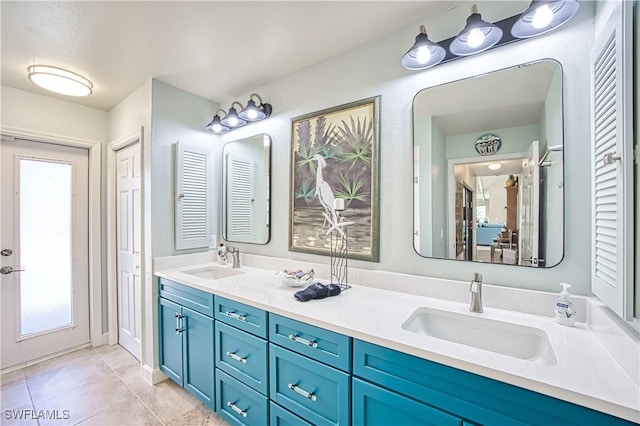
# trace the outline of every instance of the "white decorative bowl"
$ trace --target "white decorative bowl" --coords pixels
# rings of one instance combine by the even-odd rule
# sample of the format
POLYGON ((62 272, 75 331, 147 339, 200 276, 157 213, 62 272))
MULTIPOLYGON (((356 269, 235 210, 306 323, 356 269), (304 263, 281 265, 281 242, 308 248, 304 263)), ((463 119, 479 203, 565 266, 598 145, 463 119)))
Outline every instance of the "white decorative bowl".
POLYGON ((315 273, 313 270, 307 271, 302 277, 297 277, 295 274, 289 273, 285 270, 275 274, 280 277, 283 284, 290 287, 300 287, 312 283, 314 279, 315 273))

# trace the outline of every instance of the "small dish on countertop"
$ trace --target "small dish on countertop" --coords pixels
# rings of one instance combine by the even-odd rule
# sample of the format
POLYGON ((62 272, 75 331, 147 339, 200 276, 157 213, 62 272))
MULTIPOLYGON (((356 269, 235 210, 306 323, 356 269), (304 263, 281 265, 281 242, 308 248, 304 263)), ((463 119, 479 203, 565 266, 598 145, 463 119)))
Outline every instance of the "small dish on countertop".
POLYGON ((283 284, 290 287, 300 287, 312 283, 315 276, 315 273, 313 269, 305 271, 299 269, 289 270, 285 270, 275 273, 280 277, 283 284))

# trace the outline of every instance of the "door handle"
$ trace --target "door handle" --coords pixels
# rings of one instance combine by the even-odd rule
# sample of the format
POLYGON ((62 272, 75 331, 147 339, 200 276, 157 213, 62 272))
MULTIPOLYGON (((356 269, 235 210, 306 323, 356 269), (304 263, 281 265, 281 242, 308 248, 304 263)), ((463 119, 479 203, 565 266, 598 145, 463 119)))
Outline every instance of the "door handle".
POLYGON ((14 272, 21 272, 26 270, 23 268, 18 267, 14 268, 10 266, 5 266, 1 268, 0 269, 0 274, 10 274, 14 272))
POLYGON ((10 256, 14 253, 13 252, 11 249, 3 249, 0 251, 0 255, 5 256, 10 256))

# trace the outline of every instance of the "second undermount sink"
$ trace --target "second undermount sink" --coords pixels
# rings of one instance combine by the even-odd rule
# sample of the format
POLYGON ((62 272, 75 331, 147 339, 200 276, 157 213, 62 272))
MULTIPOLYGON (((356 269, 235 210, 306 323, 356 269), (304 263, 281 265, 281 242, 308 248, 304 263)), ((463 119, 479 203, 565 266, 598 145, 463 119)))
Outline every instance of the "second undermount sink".
POLYGON ((544 331, 537 328, 506 322, 474 315, 423 307, 418 309, 401 325, 404 330, 464 345, 542 364, 555 365, 557 361, 547 335, 544 331))
POLYGON ((211 266, 207 267, 200 268, 189 270, 184 270, 180 272, 182 272, 196 277, 215 280, 234 276, 239 275, 245 273, 237 269, 226 268, 211 266))

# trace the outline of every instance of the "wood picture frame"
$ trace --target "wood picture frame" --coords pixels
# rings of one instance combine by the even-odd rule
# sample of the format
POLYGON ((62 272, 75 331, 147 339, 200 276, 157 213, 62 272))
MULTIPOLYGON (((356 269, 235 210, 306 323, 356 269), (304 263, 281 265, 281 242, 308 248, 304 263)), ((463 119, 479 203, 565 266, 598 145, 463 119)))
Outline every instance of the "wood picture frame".
POLYGON ((347 222, 354 222, 348 228, 348 258, 379 262, 379 120, 380 96, 377 96, 292 118, 292 130, 290 176, 290 207, 289 250, 324 255, 330 255, 330 237, 327 233, 331 226, 326 222, 329 206, 335 198, 343 198, 346 210, 340 213, 347 222))

